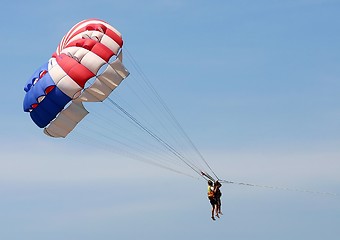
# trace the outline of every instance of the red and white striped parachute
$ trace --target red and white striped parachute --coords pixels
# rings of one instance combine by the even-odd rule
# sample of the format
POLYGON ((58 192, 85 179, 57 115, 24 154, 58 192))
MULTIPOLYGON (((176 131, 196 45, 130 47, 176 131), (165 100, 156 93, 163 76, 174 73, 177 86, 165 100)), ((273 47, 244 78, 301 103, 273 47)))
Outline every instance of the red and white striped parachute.
POLYGON ((24 110, 30 113, 32 120, 40 127, 44 128, 44 132, 48 135, 54 137, 66 137, 75 127, 88 113, 81 102, 99 102, 105 100, 109 95, 129 74, 129 73, 122 63, 122 50, 123 42, 121 34, 109 24, 99 19, 89 19, 80 22, 73 27, 62 39, 52 57, 48 62, 47 69, 40 69, 29 79, 25 88, 26 94, 24 102, 24 110))

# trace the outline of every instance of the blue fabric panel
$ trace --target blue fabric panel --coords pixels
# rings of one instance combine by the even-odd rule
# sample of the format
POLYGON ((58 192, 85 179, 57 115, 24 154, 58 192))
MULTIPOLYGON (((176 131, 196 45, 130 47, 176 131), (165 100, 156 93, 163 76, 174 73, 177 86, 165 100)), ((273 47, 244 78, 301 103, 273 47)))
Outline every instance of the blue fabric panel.
POLYGON ((44 64, 36 70, 28 80, 27 79, 26 86, 24 88, 25 92, 28 92, 32 86, 35 79, 38 78, 39 78, 40 72, 42 72, 44 70, 48 70, 48 62, 44 64))
POLYGON ((38 103, 38 98, 42 96, 45 96, 45 91, 48 87, 52 86, 56 85, 55 84, 51 77, 49 73, 47 73, 37 82, 33 85, 34 80, 39 77, 40 73, 45 70, 43 67, 47 67, 47 65, 38 69, 32 77, 32 80, 27 82, 27 84, 25 88, 26 94, 24 98, 23 104, 23 108, 25 112, 29 112, 30 109, 32 109, 32 105, 38 103))
POLYGON ((48 125, 57 115, 64 108, 66 104, 72 100, 72 99, 65 94, 57 87, 55 87, 50 93, 46 95, 43 101, 39 103, 39 105, 30 112, 30 115, 35 124, 41 128, 42 128, 48 125))

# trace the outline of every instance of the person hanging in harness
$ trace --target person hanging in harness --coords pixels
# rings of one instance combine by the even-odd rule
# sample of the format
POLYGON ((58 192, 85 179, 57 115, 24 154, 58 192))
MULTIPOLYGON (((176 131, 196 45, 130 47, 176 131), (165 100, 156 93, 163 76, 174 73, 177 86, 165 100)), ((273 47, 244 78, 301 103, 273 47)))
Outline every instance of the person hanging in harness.
POLYGON ((217 180, 214 184, 214 189, 215 195, 214 195, 216 202, 216 210, 215 208, 216 215, 219 219, 220 216, 218 215, 223 215, 221 209, 221 198, 222 194, 220 190, 220 187, 223 185, 217 180))
POLYGON ((215 222, 214 212, 215 214, 217 204, 215 196, 215 189, 213 185, 213 181, 209 180, 208 181, 208 188, 207 195, 208 193, 208 198, 212 207, 211 213, 211 217, 215 222))

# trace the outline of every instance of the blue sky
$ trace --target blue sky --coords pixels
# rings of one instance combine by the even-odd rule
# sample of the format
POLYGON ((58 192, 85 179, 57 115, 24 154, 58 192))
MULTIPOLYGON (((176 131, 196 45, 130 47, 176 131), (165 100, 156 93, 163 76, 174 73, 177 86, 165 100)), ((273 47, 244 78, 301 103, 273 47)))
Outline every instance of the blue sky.
MULTIPOLYGON (((94 3, 87 1, 24 1, 14 0, 3 5, 0 11, 3 24, 1 43, 1 65, 3 85, 0 96, 2 103, 1 123, 0 194, 0 238, 8 240, 101 239, 205 239, 209 238, 242 239, 338 239, 340 212, 339 198, 318 195, 224 184, 223 189, 223 218, 215 222, 211 221, 205 183, 111 152, 98 150, 93 144, 83 145, 71 139, 48 139, 31 121, 28 115, 22 111, 23 86, 34 70, 48 59, 65 33, 78 21, 93 17, 105 20, 117 28, 123 35, 125 47, 133 56, 205 158, 222 179, 340 194, 340 127, 339 123, 340 57, 340 2, 336 0, 187 1, 183 0, 101 1, 94 3)), ((128 61, 127 66, 131 71, 131 79, 136 75, 128 61)))

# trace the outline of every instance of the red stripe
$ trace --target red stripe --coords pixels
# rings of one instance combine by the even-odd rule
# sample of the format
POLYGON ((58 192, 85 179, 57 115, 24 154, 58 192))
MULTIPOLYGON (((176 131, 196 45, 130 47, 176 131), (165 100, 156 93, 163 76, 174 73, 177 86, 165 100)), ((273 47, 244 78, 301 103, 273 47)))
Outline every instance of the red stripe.
POLYGON ((76 40, 71 42, 66 45, 65 48, 72 47, 76 47, 74 46, 84 48, 90 51, 97 42, 95 40, 89 39, 78 39, 76 40))
POLYGON ((121 47, 122 47, 123 43, 122 37, 120 36, 115 32, 108 28, 103 24, 97 23, 92 23, 94 24, 89 24, 74 32, 73 31, 71 32, 70 30, 68 37, 66 38, 70 39, 82 32, 85 32, 86 30, 91 31, 98 31, 102 32, 112 39, 113 40, 121 47))
POLYGON ((104 33, 107 35, 112 39, 121 47, 123 46, 123 42, 122 37, 121 37, 116 33, 110 29, 106 29, 108 30, 104 33))
POLYGON ((64 37, 64 39, 68 41, 68 38, 69 40, 71 34, 73 34, 73 33, 77 27, 85 23, 94 20, 92 19, 87 19, 89 20, 84 20, 78 23, 72 27, 69 31, 64 37))
POLYGON ((81 88, 84 88, 86 82, 91 78, 95 76, 91 71, 81 64, 72 58, 64 54, 61 54, 56 57, 57 62, 67 75, 72 78, 72 80, 76 82, 81 88))
POLYGON ((108 62, 110 58, 114 55, 114 52, 103 44, 97 42, 94 46, 91 51, 100 57, 107 62, 108 62))
POLYGON ((68 40, 69 42, 69 39, 71 39, 75 36, 82 32, 86 31, 86 27, 84 27, 80 29, 74 32, 73 31, 68 40))
MULTIPOLYGON (((68 40, 79 34, 79 33, 87 31, 87 30, 91 31, 99 31, 103 33, 105 33, 107 28, 104 24, 98 23, 90 23, 81 28, 76 31, 70 31, 68 36, 68 40), (103 31, 99 30, 102 29, 103 31)), ((91 20, 87 21, 82 22, 82 24, 86 22, 93 21, 91 20)), ((77 26, 81 25, 79 24, 75 25, 77 26)))
POLYGON ((81 25, 87 22, 92 21, 97 19, 86 19, 88 20, 84 20, 78 23, 71 28, 65 35, 60 43, 58 47, 59 52, 61 52, 64 47, 63 46, 69 41, 70 35, 74 36, 73 33, 77 27, 78 28, 81 25))
POLYGON ((86 30, 94 31, 93 30, 102 32, 112 39, 113 40, 121 47, 122 47, 123 43, 122 38, 116 33, 102 24, 97 23, 95 24, 89 24, 86 26, 86 30))
POLYGON ((79 39, 77 40, 72 42, 67 45, 66 47, 72 47, 74 46, 84 48, 92 52, 100 57, 107 62, 108 62, 110 58, 114 55, 114 52, 107 47, 103 44, 92 39, 79 39))

